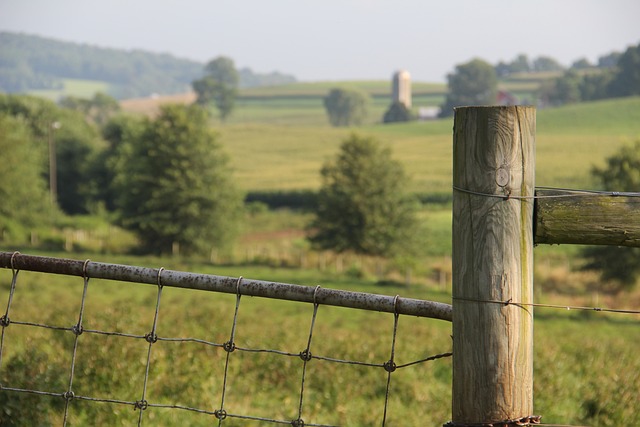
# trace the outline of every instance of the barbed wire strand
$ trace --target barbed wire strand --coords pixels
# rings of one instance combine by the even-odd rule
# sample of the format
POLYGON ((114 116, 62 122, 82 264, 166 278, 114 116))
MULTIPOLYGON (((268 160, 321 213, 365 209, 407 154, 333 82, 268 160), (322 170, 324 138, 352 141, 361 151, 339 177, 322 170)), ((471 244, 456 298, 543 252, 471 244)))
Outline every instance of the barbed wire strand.
POLYGON ((18 272, 20 271, 14 268, 14 257, 20 253, 17 251, 12 254, 11 260, 12 278, 11 282, 9 295, 5 313, 0 319, 0 326, 2 327, 2 331, 0 335, 0 369, 2 366, 2 362, 4 345, 5 331, 11 322, 10 319, 9 314, 12 303, 13 297, 17 283, 18 272))
POLYGON ((564 194, 558 194, 536 195, 527 196, 513 195, 509 192, 502 194, 487 193, 468 189, 453 185, 452 188, 456 191, 473 195, 492 198, 499 198, 505 200, 531 200, 540 199, 563 198, 588 197, 598 197, 602 196, 619 197, 640 197, 640 192, 626 192, 612 191, 590 190, 578 190, 561 188, 547 187, 536 187, 536 189, 541 189, 555 191, 564 191, 568 193, 564 194))
POLYGON ((72 389, 75 370, 76 357, 79 338, 83 331, 83 319, 85 304, 88 288, 89 278, 86 271, 86 266, 90 260, 88 258, 84 264, 83 270, 84 280, 83 290, 79 313, 78 317, 78 321, 72 329, 75 335, 70 369, 69 382, 67 392, 65 392, 63 396, 65 400, 63 423, 63 427, 67 425, 68 412, 70 403, 74 396, 73 387, 72 389))
POLYGON ((146 399, 147 386, 148 382, 151 359, 152 346, 157 340, 157 324, 161 299, 163 286, 162 287, 161 276, 164 269, 162 266, 158 271, 157 278, 157 297, 153 321, 151 332, 144 336, 148 343, 148 347, 147 356, 143 386, 142 396, 140 400, 135 403, 134 409, 140 409, 138 420, 138 427, 142 426, 142 421, 144 412, 148 407, 148 403, 146 399))
POLYGON ((396 369, 396 365, 394 360, 395 356, 395 348, 399 315, 397 311, 397 302, 399 297, 397 294, 394 300, 394 324, 393 329, 391 350, 390 359, 383 366, 387 373, 387 378, 385 394, 384 409, 383 414, 382 427, 384 427, 386 423, 387 412, 390 388, 391 379, 391 375, 396 369))
POLYGON ((495 300, 488 300, 457 297, 451 297, 454 300, 483 303, 498 304, 506 306, 511 305, 525 307, 523 306, 555 309, 570 310, 578 310, 587 311, 606 312, 622 314, 640 314, 640 310, 622 309, 599 307, 565 305, 561 305, 541 303, 529 303, 515 302, 510 299, 505 301, 495 300))
POLYGON ((224 420, 228 415, 224 407, 227 385, 230 355, 235 349, 235 334, 237 323, 238 314, 241 298, 240 287, 243 277, 241 276, 237 278, 236 287, 236 301, 233 322, 229 341, 224 344, 223 347, 226 352, 223 380, 223 385, 221 393, 221 398, 220 409, 213 412, 218 420, 218 426, 221 426, 224 420))

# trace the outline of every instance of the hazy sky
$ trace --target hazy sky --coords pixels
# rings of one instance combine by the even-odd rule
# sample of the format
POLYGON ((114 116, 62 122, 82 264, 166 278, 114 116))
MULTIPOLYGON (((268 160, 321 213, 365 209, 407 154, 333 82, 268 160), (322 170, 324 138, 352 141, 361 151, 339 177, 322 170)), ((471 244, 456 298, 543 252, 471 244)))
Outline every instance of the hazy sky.
POLYGON ((238 68, 247 66, 258 72, 279 71, 295 75, 299 80, 388 79, 396 69, 407 69, 415 81, 443 81, 456 65, 478 57, 493 63, 512 60, 520 52, 532 58, 541 55, 552 56, 568 67, 574 60, 585 57, 594 63, 599 56, 640 43, 640 0, 442 0, 438 1, 418 0, 100 0, 0 0, 0 31, 20 32, 107 47, 167 52, 180 57, 204 61, 223 55, 233 58, 238 68))

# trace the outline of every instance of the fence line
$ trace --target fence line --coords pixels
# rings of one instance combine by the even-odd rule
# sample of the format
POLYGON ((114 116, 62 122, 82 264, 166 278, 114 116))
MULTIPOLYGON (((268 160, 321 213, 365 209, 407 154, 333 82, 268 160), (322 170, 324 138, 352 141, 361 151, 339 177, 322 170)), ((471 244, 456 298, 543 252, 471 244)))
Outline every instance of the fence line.
MULTIPOLYGON (((385 295, 321 288, 317 289, 307 286, 258 280, 242 279, 242 291, 243 295, 310 303, 318 302, 318 304, 416 316, 452 321, 452 306, 444 303, 402 297, 396 298, 385 295)), ((47 273, 77 276, 149 284, 157 284, 159 269, 87 261, 83 261, 21 254, 17 252, 0 252, 0 267, 47 273)), ((177 271, 162 269, 162 282, 163 286, 236 294, 237 278, 177 271)))
POLYGON ((328 296, 320 286, 312 287, 274 283, 275 286, 289 291, 277 295, 269 293, 260 282, 251 288, 252 294, 245 293, 248 284, 254 282, 241 277, 234 279, 233 289, 229 289, 230 278, 171 271, 163 268, 155 269, 108 264, 26 255, 15 253, 0 253, 0 267, 11 268, 13 274, 5 313, 0 319, 2 330, 0 338, 0 369, 5 346, 5 331, 11 325, 23 327, 44 328, 62 332, 72 332, 74 337, 68 383, 65 390, 58 391, 13 387, 9 384, 0 384, 0 391, 55 397, 64 399, 63 427, 67 424, 73 400, 130 406, 139 411, 137 425, 143 425, 145 411, 151 408, 179 410, 209 415, 216 418, 220 427, 227 418, 291 425, 295 427, 311 426, 328 427, 330 425, 309 423, 303 419, 307 363, 314 359, 332 363, 356 365, 374 368, 382 368, 387 372, 382 420, 382 426, 386 424, 392 374, 399 369, 452 356, 450 352, 430 356, 398 365, 395 359, 395 348, 399 318, 402 310, 417 315, 432 312, 416 310, 415 307, 425 307, 420 300, 342 291, 328 296), (214 410, 182 405, 156 403, 147 401, 147 386, 150 376, 151 357, 154 346, 158 341, 175 342, 193 342, 222 349, 226 352, 222 382, 220 405, 214 410), (270 353, 285 357, 300 358, 303 364, 301 372, 299 398, 296 409, 296 419, 286 420, 228 412, 225 403, 231 358, 235 351, 254 353, 270 353), (106 335, 131 338, 148 343, 140 399, 135 401, 82 395, 77 395, 73 389, 77 352, 82 334, 106 335), (316 318, 320 305, 334 305, 361 308, 368 310, 385 311, 390 297, 394 319, 390 355, 388 361, 377 363, 342 359, 312 354, 312 342, 316 318), (162 293, 164 286, 220 291, 215 287, 223 286, 224 292, 234 291, 236 298, 233 320, 228 342, 220 343, 186 337, 162 337, 157 335, 157 329, 162 293), (239 347, 235 342, 238 316, 242 295, 261 296, 266 293, 272 298, 284 296, 285 300, 313 303, 313 312, 305 349, 298 353, 271 349, 239 347), (84 328, 84 308, 90 277, 119 280, 124 277, 128 282, 155 283, 157 292, 153 321, 150 332, 144 335, 84 328), (18 274, 23 270, 77 276, 81 277, 84 283, 77 323, 70 327, 23 321, 10 320, 12 302, 18 280, 18 274), (311 295, 309 302, 299 288, 307 288, 311 295), (179 279, 187 281, 180 286, 179 279), (342 303, 341 297, 348 301, 342 303))
POLYGON ((534 307, 567 310, 595 311, 598 312, 606 312, 622 314, 640 314, 640 310, 623 309, 603 307, 585 306, 564 305, 540 303, 525 303, 509 300, 502 301, 498 300, 488 300, 456 297, 452 297, 452 299, 460 301, 494 304, 505 306, 511 305, 521 307, 534 307))
POLYGON ((528 200, 551 199, 573 198, 584 197, 591 197, 593 198, 605 196, 612 197, 633 197, 640 198, 640 192, 627 192, 598 190, 578 190, 565 188, 551 187, 536 187, 536 191, 540 190, 555 191, 560 192, 560 194, 537 194, 527 196, 511 194, 511 190, 502 194, 480 192, 467 189, 454 185, 453 184, 452 189, 459 192, 479 196, 507 200, 511 199, 516 200, 528 200))

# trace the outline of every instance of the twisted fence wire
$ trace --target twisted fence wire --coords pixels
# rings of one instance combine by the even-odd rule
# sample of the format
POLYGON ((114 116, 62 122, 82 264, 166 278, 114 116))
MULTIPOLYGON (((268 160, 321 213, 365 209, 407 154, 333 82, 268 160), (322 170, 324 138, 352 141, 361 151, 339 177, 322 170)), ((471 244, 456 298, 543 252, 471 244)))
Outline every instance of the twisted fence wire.
POLYGON ((5 334, 6 327, 8 327, 10 323, 10 319, 9 314, 12 303, 18 276, 19 270, 15 270, 14 262, 15 256, 19 253, 14 251, 10 259, 10 265, 12 272, 12 278, 11 282, 9 295, 5 313, 0 319, 0 326, 2 327, 2 331, 0 337, 0 367, 2 366, 2 362, 3 350, 5 334))
POLYGON ((599 312, 605 312, 623 314, 640 314, 640 310, 614 308, 590 306, 563 305, 542 303, 526 303, 515 301, 511 299, 505 300, 498 300, 480 299, 466 298, 453 296, 452 299, 460 301, 502 305, 507 306, 511 305, 521 307, 533 307, 566 310, 594 311, 599 312))
POLYGON ((83 269, 84 282, 83 291, 77 325, 71 328, 75 336, 74 341, 71 363, 69 381, 68 390, 64 393, 65 405, 64 409, 63 426, 66 426, 70 401, 73 399, 74 395, 72 388, 75 370, 75 366, 78 343, 78 340, 83 331, 83 326, 82 324, 86 298, 88 288, 89 278, 86 274, 86 266, 90 260, 87 259, 84 264, 83 269))
MULTIPOLYGON (((385 393, 385 397, 382 426, 386 425, 387 410, 389 395, 390 386, 391 380, 391 375, 397 368, 396 364, 394 360, 395 356, 395 348, 397 332, 399 316, 397 312, 394 315, 394 322, 393 329, 391 350, 390 359, 384 364, 384 368, 387 372, 387 379, 385 393)), ((397 300, 398 296, 396 296, 394 302, 394 307, 397 307, 397 300)))
POLYGON ((529 195, 513 195, 509 190, 504 194, 487 193, 481 191, 477 191, 453 185, 452 188, 454 191, 483 197, 493 198, 497 198, 505 200, 525 200, 548 199, 590 197, 600 197, 604 196, 611 197, 629 197, 633 198, 640 197, 640 192, 602 191, 604 190, 579 190, 563 188, 549 187, 536 187, 536 190, 549 190, 563 192, 562 194, 547 194, 543 195, 539 194, 529 195))
POLYGON ((71 327, 66 327, 26 321, 11 321, 9 315, 20 269, 15 268, 15 259, 20 253, 16 252, 11 255, 12 280, 5 314, 0 319, 2 330, 0 338, 0 370, 2 366, 2 361, 5 339, 5 329, 11 324, 74 333, 74 340, 68 386, 64 393, 6 386, 0 383, 0 391, 3 391, 61 398, 65 400, 63 420, 63 427, 67 424, 72 400, 130 406, 139 411, 137 425, 142 426, 144 412, 150 408, 160 408, 186 411, 213 416, 217 419, 219 427, 227 417, 241 420, 260 421, 275 424, 283 424, 299 427, 309 426, 332 427, 326 424, 317 424, 306 422, 303 417, 307 364, 314 359, 328 362, 386 369, 387 375, 383 412, 382 427, 386 424, 390 392, 391 376, 397 369, 452 356, 451 352, 431 356, 401 365, 395 364, 395 350, 401 299, 398 295, 393 300, 394 320, 390 359, 383 363, 375 363, 313 355, 311 351, 313 335, 320 303, 317 299, 322 287, 316 286, 313 291, 313 311, 305 349, 298 353, 272 349, 238 347, 235 342, 235 337, 242 290, 241 286, 243 278, 239 277, 235 283, 236 300, 232 327, 229 340, 224 343, 217 343, 197 338, 187 337, 160 337, 157 333, 157 329, 163 285, 163 276, 164 268, 157 269, 157 295, 151 332, 144 335, 84 328, 85 305, 89 281, 88 266, 90 261, 86 260, 82 265, 83 291, 77 323, 71 327), (173 342, 190 342, 224 349, 226 353, 220 405, 219 409, 211 410, 183 405, 147 402, 147 386, 150 376, 152 346, 158 341, 173 342), (225 407, 225 398, 228 387, 230 356, 235 350, 253 353, 269 353, 283 356, 300 358, 303 363, 300 381, 300 391, 297 409, 297 417, 292 420, 284 420, 252 415, 229 413, 225 407), (90 396, 76 395, 73 390, 77 351, 79 344, 79 336, 84 333, 145 340, 148 344, 141 399, 134 401, 90 396))
POLYGON ((306 348, 300 353, 300 357, 303 361, 303 365, 301 383, 300 398, 299 400, 298 417, 292 424, 295 426, 304 427, 304 422, 302 418, 302 413, 304 393, 304 388, 307 364, 311 359, 311 342, 319 305, 316 300, 317 291, 321 288, 317 285, 314 291, 314 300, 313 313, 306 348))
POLYGON ((219 421, 217 425, 221 426, 223 421, 227 417, 227 413, 224 407, 228 375, 228 371, 230 356, 236 347, 235 342, 235 334, 241 297, 240 290, 239 290, 242 277, 239 277, 236 284, 236 301, 233 322, 229 340, 223 344, 223 348, 226 352, 224 371, 223 384, 221 395, 221 400, 220 409, 215 411, 214 414, 219 421))
POLYGON ((139 409, 138 426, 142 425, 143 412, 148 408, 148 403, 146 399, 147 385, 148 384, 149 372, 151 361, 151 353, 153 344, 157 341, 157 333, 156 335, 158 317, 163 286, 161 282, 161 275, 164 269, 163 267, 158 270, 157 283, 157 296, 153 321, 151 332, 145 335, 144 338, 148 343, 148 347, 143 385, 142 396, 140 400, 135 403, 134 409, 139 409))

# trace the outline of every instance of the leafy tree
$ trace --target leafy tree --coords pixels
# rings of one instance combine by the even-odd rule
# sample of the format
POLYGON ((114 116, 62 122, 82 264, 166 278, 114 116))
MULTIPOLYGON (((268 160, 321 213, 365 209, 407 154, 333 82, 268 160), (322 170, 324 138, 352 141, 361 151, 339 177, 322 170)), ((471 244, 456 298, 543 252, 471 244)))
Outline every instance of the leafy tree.
MULTIPOLYGON (((584 255, 588 262, 584 268, 592 270, 599 270, 603 279, 617 282, 617 290, 633 287, 640 272, 640 248, 618 247, 603 246, 601 247, 589 247, 584 250, 584 255)), ((604 188, 611 191, 632 192, 640 192, 640 140, 633 145, 624 146, 615 154, 607 159, 606 168, 593 168, 592 173, 602 184, 604 188)))
POLYGON ((315 220, 310 224, 314 234, 309 238, 315 246, 322 249, 330 249, 339 252, 351 251, 356 253, 380 256, 391 256, 408 249, 414 233, 416 224, 414 206, 405 193, 408 180, 400 163, 392 159, 390 149, 382 147, 375 139, 353 134, 342 143, 339 154, 334 159, 326 163, 321 170, 322 186, 319 194, 315 220))
POLYGON ((71 214, 84 213, 88 212, 88 176, 92 157, 101 149, 102 142, 94 126, 86 122, 82 113, 59 107, 51 101, 34 97, 21 95, 0 95, 0 111, 16 117, 21 117, 30 128, 35 142, 32 149, 39 151, 38 156, 42 159, 40 172, 49 182, 49 143, 53 141, 55 146, 57 189, 57 202, 64 212, 71 214), (59 125, 53 127, 54 122, 59 125))
POLYGON ((580 58, 572 63, 570 69, 575 70, 581 70, 588 69, 592 67, 592 64, 585 58, 580 58))
POLYGON ((104 125, 110 117, 120 111, 120 105, 115 99, 101 92, 94 93, 93 99, 85 99, 72 96, 65 97, 59 101, 60 106, 80 112, 84 114, 86 119, 94 122, 99 125, 104 125))
POLYGON ((547 56, 541 56, 533 60, 532 67, 533 71, 540 72, 563 71, 564 67, 555 59, 547 56))
POLYGON ((45 153, 47 149, 46 144, 46 140, 49 134, 51 123, 59 119, 59 108, 51 101, 33 96, 24 95, 6 94, 0 93, 0 111, 12 116, 22 118, 29 127, 35 139, 45 142, 38 147, 45 153))
POLYGON ((441 107, 441 118, 453 115, 453 108, 457 106, 480 105, 485 105, 495 103, 497 91, 497 76, 494 67, 490 64, 480 59, 475 59, 467 63, 457 65, 454 73, 448 75, 448 93, 445 102, 441 107))
POLYGON ((640 95, 640 44, 630 47, 618 58, 617 67, 618 70, 610 85, 609 90, 610 95, 614 97, 640 95))
POLYGON ((122 224, 137 233, 145 250, 158 253, 170 253, 174 243, 179 244, 180 250, 185 253, 205 252, 215 246, 226 246, 234 236, 242 200, 233 184, 227 158, 222 152, 216 136, 207 126, 207 113, 200 108, 193 106, 169 105, 162 107, 159 116, 153 120, 147 120, 139 137, 129 143, 123 143, 119 149, 121 159, 118 163, 115 185, 118 196, 117 204, 120 211, 122 224))
POLYGON ((84 214, 89 212, 90 192, 90 179, 92 160, 105 145, 94 126, 86 122, 82 114, 77 112, 60 110, 56 121, 59 125, 58 129, 52 126, 50 138, 55 139, 55 143, 57 170, 57 200, 60 207, 66 214, 84 214))
POLYGON ((581 101, 587 101, 609 98, 609 87, 614 75, 612 71, 605 69, 598 73, 591 74, 587 74, 583 76, 579 86, 581 101))
POLYGON ((333 88, 323 100, 330 123, 335 127, 356 126, 363 123, 367 115, 368 106, 370 102, 370 96, 362 91, 355 89, 333 88))
POLYGON ((523 73, 531 71, 531 65, 527 55, 523 54, 519 54, 510 64, 510 69, 511 73, 523 73))
POLYGON ((104 208, 109 212, 115 211, 117 195, 114 186, 117 171, 123 167, 119 163, 123 161, 122 152, 126 144, 136 142, 143 130, 144 124, 142 118, 133 115, 121 114, 110 119, 102 128, 102 137, 106 143, 105 147, 92 158, 89 173, 87 189, 89 196, 89 211, 94 212, 99 211, 104 208))
POLYGON ((270 73, 260 74, 253 72, 250 68, 244 67, 239 70, 239 77, 240 87, 245 88, 265 86, 271 86, 288 84, 297 82, 295 77, 275 71, 270 73))
POLYGON ((383 120, 384 123, 403 122, 411 121, 414 118, 412 112, 408 109, 404 103, 400 102, 393 102, 390 106, 388 110, 384 113, 383 120))
POLYGON ((203 106, 208 106, 213 103, 219 111, 220 120, 224 121, 229 116, 233 109, 237 95, 239 80, 239 75, 232 59, 221 56, 209 62, 205 67, 205 76, 202 78, 193 82, 192 86, 197 95, 196 104, 203 106))
POLYGON ((549 81, 541 85, 540 93, 541 97, 546 100, 546 102, 552 105, 559 105, 579 102, 581 99, 580 87, 582 79, 575 71, 569 70, 560 77, 549 81))
POLYGON ((17 237, 30 227, 39 225, 48 220, 47 214, 52 210, 47 189, 46 182, 41 173, 43 161, 41 155, 43 151, 35 149, 36 143, 28 126, 23 119, 11 116, 5 113, 0 113, 0 151, 2 158, 0 165, 0 180, 3 184, 0 188, 0 239, 4 232, 17 237))
POLYGON ((531 71, 531 66, 528 59, 527 55, 523 54, 519 54, 512 62, 508 63, 502 62, 502 61, 497 64, 495 68, 497 75, 501 77, 516 73, 525 73, 531 71))
POLYGON ((616 67, 621 54, 620 52, 612 52, 606 55, 605 55, 598 58, 598 67, 601 68, 611 68, 616 67))

